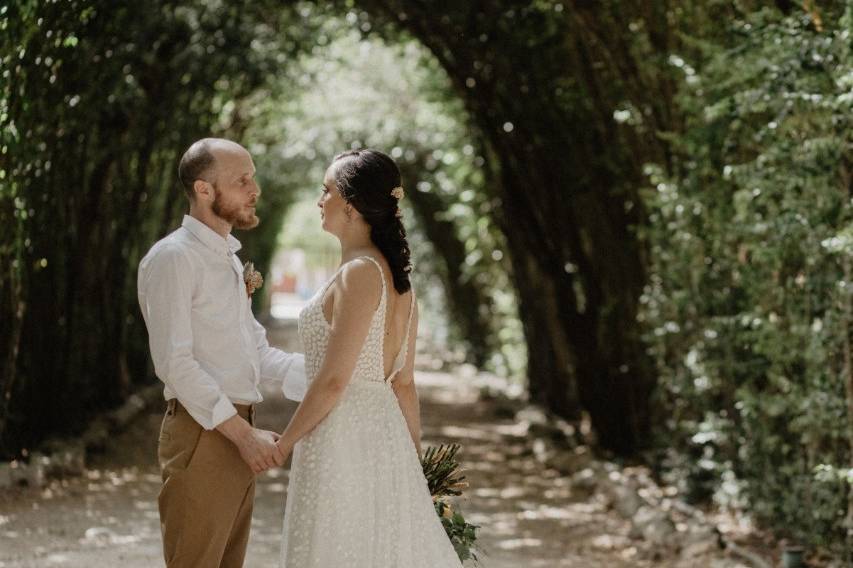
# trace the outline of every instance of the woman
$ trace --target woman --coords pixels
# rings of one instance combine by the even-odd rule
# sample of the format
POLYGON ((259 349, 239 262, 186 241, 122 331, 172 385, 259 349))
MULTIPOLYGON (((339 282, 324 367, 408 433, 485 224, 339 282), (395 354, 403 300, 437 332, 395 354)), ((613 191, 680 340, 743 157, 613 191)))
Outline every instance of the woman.
POLYGON ((284 521, 282 566, 289 568, 441 568, 462 566, 435 512, 420 463, 420 429, 418 401, 414 383, 414 357, 419 312, 409 280, 409 249, 397 202, 403 197, 400 173, 392 158, 375 150, 357 150, 338 155, 326 172, 319 205, 323 228, 341 241, 342 266, 308 303, 299 316, 299 332, 304 345, 309 389, 278 443, 284 455, 293 454, 284 521))

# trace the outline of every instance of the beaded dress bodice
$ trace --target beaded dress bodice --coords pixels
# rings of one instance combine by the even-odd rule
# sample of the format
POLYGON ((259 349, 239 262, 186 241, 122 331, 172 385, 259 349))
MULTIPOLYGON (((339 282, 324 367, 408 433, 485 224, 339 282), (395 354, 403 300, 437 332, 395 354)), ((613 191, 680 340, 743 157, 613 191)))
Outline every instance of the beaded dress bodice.
MULTIPOLYGON (((373 316, 367 337, 357 360, 351 382, 360 381, 391 382, 405 362, 408 349, 408 339, 414 304, 414 296, 412 297, 406 329, 401 348, 392 368, 392 372, 387 378, 383 376, 384 358, 383 344, 387 301, 387 293, 385 280, 382 276, 382 290, 380 302, 373 316)), ((320 288, 301 311, 298 320, 299 334, 305 349, 305 362, 308 385, 312 382, 322 363, 328 346, 330 327, 323 312, 323 298, 326 291, 344 267, 343 264, 324 286, 320 288)), ((376 260, 366 255, 353 260, 364 259, 374 263, 382 275, 382 268, 376 260)))

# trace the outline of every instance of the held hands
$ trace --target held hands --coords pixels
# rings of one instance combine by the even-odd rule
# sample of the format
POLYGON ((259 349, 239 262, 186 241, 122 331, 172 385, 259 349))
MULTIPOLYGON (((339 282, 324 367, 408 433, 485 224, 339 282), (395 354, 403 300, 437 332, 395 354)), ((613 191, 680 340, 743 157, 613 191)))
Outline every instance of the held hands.
POLYGON ((241 456, 252 469, 257 474, 284 464, 285 458, 281 453, 276 443, 279 437, 276 433, 269 431, 260 429, 252 428, 249 435, 238 446, 241 456))
POLYGON ((216 428, 236 445, 241 456, 256 475, 270 469, 283 465, 287 456, 278 444, 279 437, 277 433, 252 427, 249 423, 239 416, 234 416, 221 424, 216 428))

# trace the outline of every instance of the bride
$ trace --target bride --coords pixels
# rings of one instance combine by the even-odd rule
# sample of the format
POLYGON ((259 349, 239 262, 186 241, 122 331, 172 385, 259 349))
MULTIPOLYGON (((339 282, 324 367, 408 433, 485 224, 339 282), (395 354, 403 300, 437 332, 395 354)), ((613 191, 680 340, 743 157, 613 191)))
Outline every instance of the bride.
POLYGON ((399 169, 390 157, 375 150, 356 150, 337 155, 326 172, 319 204, 322 227, 340 240, 342 261, 338 270, 307 304, 299 315, 299 333, 304 345, 308 388, 293 418, 277 442, 284 456, 293 453, 284 519, 281 565, 286 568, 429 568, 462 567, 435 511, 421 467, 419 404, 414 382, 414 356, 419 313, 410 281, 410 253, 397 202, 404 196, 399 169))

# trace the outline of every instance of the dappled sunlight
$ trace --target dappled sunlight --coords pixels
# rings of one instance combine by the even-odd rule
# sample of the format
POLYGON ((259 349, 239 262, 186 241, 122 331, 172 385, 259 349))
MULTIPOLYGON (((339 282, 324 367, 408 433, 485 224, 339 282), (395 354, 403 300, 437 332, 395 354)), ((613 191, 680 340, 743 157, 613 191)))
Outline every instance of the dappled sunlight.
POLYGON ((474 440, 479 440, 498 441, 499 437, 494 434, 478 428, 464 428, 456 426, 444 426, 440 428, 439 433, 450 438, 464 438, 474 440))
POLYGON ((542 545, 542 540, 534 538, 525 538, 523 539, 512 539, 501 541, 497 546, 502 549, 511 550, 526 547, 537 547, 542 545))
MULTIPOLYGON (((470 486, 456 504, 470 522, 481 526, 478 539, 484 549, 484 565, 511 568, 519 565, 548 567, 609 565, 602 559, 636 559, 624 524, 610 516, 602 498, 575 496, 568 479, 537 461, 525 447, 524 431, 512 421, 491 418, 488 406, 473 397, 466 403, 467 386, 432 373, 429 381, 422 381, 423 446, 449 442, 461 443, 460 461, 470 486), (435 402, 435 397, 458 402, 435 402)), ((145 466, 109 468, 109 456, 104 456, 99 467, 87 470, 81 478, 55 481, 42 491, 23 490, 17 502, 0 517, 0 548, 28 549, 44 565, 68 566, 99 565, 85 558, 148 558, 126 566, 143 567, 158 562, 160 541, 156 495, 160 486, 160 475, 150 454, 142 452, 140 459, 148 460, 145 466)), ((255 509, 247 566, 264 566, 264 559, 277 557, 289 472, 287 468, 269 470, 257 478, 255 509)), ((265 393, 267 400, 260 408, 259 421, 265 428, 280 429, 296 406, 265 393)), ((156 439, 159 409, 154 409, 147 425, 151 437, 156 439)), ((120 455, 117 460, 126 463, 128 458, 120 455)))
MULTIPOLYGON (((46 566, 98 566, 105 565, 96 559, 120 549, 128 559, 139 555, 158 558, 160 534, 156 495, 161 483, 155 464, 149 462, 148 467, 92 468, 85 470, 81 476, 54 480, 42 488, 22 488, 3 497, 3 514, 0 519, 0 566, 19 566, 14 559, 31 558, 46 566), (10 556, 4 551, 16 551, 27 556, 10 556)), ((115 461, 127 462, 126 452, 135 450, 132 444, 116 446, 120 451, 115 461)), ((101 456, 98 461, 101 465, 105 458, 101 456)))
POLYGON ((560 508, 544 506, 541 505, 534 510, 526 510, 519 515, 520 518, 528 520, 543 519, 568 519, 573 518, 574 511, 569 508, 560 508))
MULTIPOLYGON (((452 442, 461 444, 459 459, 469 486, 455 504, 469 522, 479 525, 478 533, 486 568, 546 567, 653 566, 640 558, 640 551, 629 537, 627 524, 612 514, 602 496, 576 493, 568 478, 538 461, 526 442, 527 424, 494 417, 490 406, 471 392, 467 383, 442 373, 427 373, 427 381, 417 375, 421 398, 423 446, 452 442)), ((144 568, 160 563, 160 541, 157 499, 160 483, 155 447, 140 448, 133 442, 120 440, 81 477, 54 481, 42 490, 21 490, 0 515, 0 550, 26 550, 44 566, 101 566, 106 558, 128 568, 144 568), (110 467, 113 460, 126 465, 136 461, 141 465, 110 467)), ((270 470, 257 477, 253 525, 246 566, 272 566, 278 556, 289 473, 288 467, 270 470)), ((261 427, 281 431, 297 405, 265 391, 265 401, 259 408, 257 420, 261 427)), ((147 436, 156 441, 162 411, 155 407, 129 440, 147 436)), ((9 555, 0 557, 6 567, 26 566, 9 555)), ((277 332, 292 341, 292 335, 283 328, 277 332)))
POLYGON ((624 536, 618 535, 605 534, 592 538, 591 545, 597 548, 606 550, 621 549, 630 547, 630 539, 624 536))
POLYGON ((262 478, 271 479, 278 479, 283 477, 286 478, 288 473, 282 469, 277 468, 275 469, 268 470, 262 474, 262 478))
POLYGON ((528 425, 520 421, 508 424, 494 424, 490 425, 491 431, 502 436, 509 438, 520 438, 526 436, 528 432, 528 425))
MULTIPOLYGON (((140 541, 142 537, 139 535, 121 535, 106 527, 90 527, 84 532, 84 537, 80 539, 80 543, 86 546, 105 547, 103 546, 134 544, 140 541)), ((107 519, 114 521, 116 519, 107 519)))
POLYGON ((468 385, 456 378, 434 373, 424 373, 426 380, 418 379, 426 398, 430 400, 430 415, 424 426, 424 441, 457 442, 461 444, 460 459, 470 486, 458 504, 470 522, 480 525, 480 541, 486 552, 485 566, 499 558, 509 566, 619 566, 636 559, 637 549, 630 546, 627 523, 611 516, 605 500, 597 495, 576 494, 568 478, 538 461, 526 444, 528 423, 493 418, 487 405, 470 391, 468 385))
POLYGON ((285 493, 287 486, 283 483, 269 483, 264 486, 264 490, 269 492, 276 493, 285 493))

